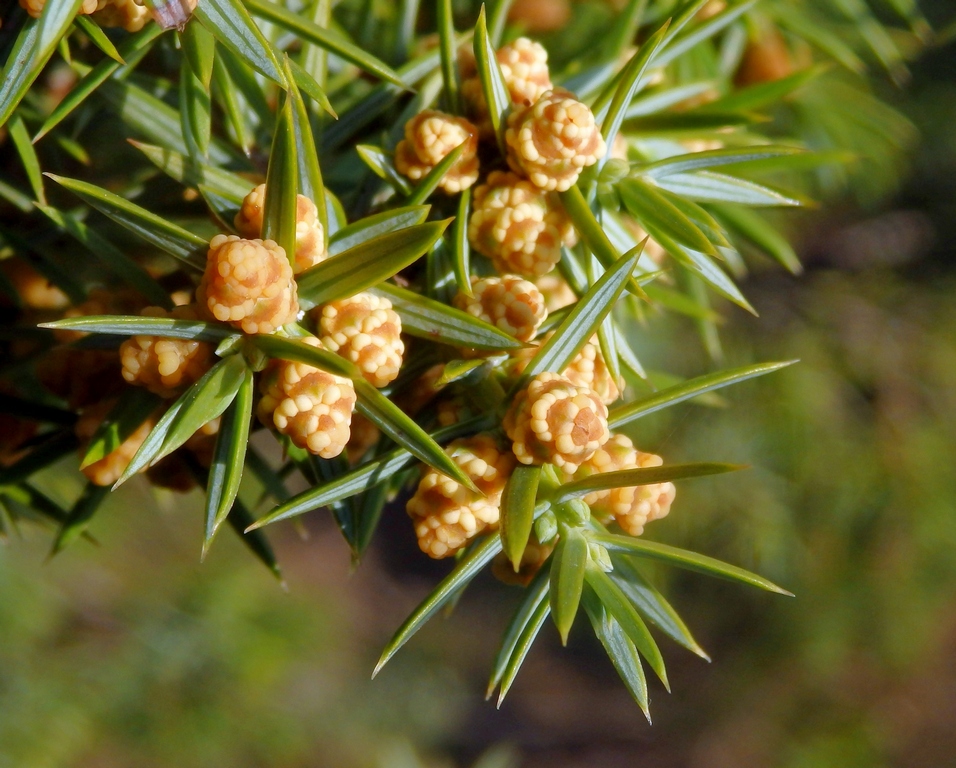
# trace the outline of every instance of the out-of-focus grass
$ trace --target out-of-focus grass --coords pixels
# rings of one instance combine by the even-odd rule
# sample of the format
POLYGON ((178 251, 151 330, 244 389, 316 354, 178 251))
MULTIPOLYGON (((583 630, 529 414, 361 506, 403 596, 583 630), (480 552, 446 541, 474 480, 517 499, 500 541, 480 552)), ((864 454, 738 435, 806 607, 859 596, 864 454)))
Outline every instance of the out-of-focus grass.
MULTIPOLYGON (((324 766, 371 765, 394 740, 408 736, 426 744, 455 729, 461 711, 456 692, 466 688, 441 665, 422 659, 372 684, 368 675, 383 632, 374 614, 396 589, 370 566, 368 575, 348 580, 349 561, 334 532, 320 533, 316 541, 287 545, 291 591, 286 595, 235 541, 220 541, 202 567, 195 546, 201 512, 198 495, 150 503, 146 488, 119 492, 95 528, 101 547, 81 545, 45 564, 47 538, 26 530, 26 540, 13 542, 0 553, 0 767, 55 766, 324 766)), ((399 611, 409 609, 411 596, 398 599, 399 611)), ((394 607, 385 620, 398 620, 394 607)))
POLYGON ((690 672, 704 690, 677 681, 668 717, 683 706, 694 719, 697 743, 688 753, 694 765, 852 766, 945 764, 956 755, 956 742, 947 725, 956 714, 956 701, 950 695, 956 672, 947 662, 956 636, 956 442, 951 438, 956 428, 956 308, 952 305, 953 280, 908 285, 892 273, 851 274, 819 273, 798 284, 776 278, 750 289, 762 320, 733 327, 738 349, 751 347, 753 358, 796 357, 802 362, 767 381, 733 393, 733 412, 679 415, 659 420, 647 437, 678 460, 703 455, 752 462, 755 468, 723 481, 706 480, 684 485, 673 515, 652 534, 741 563, 770 576, 798 593, 794 601, 755 599, 681 577, 673 586, 687 595, 677 599, 714 651, 714 668, 690 672))

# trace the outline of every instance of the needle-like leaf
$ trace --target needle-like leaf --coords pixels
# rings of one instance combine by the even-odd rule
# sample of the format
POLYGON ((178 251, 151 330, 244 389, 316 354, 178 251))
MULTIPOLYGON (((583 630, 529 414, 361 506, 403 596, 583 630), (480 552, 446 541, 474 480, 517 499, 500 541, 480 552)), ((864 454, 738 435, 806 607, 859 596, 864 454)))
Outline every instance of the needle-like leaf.
POLYGON ((568 528, 563 531, 553 554, 550 572, 550 602, 551 612, 563 644, 566 645, 570 630, 577 613, 585 578, 585 572, 588 562, 588 542, 582 531, 577 528, 568 528))
POLYGON ((374 238, 360 243, 310 268, 297 277, 300 306, 306 309, 355 294, 368 289, 391 277, 420 258, 438 241, 451 221, 447 220, 421 224, 386 232, 374 238))
POLYGON ((254 14, 294 33, 304 40, 323 48, 369 73, 404 88, 403 80, 397 73, 375 56, 350 42, 340 35, 332 31, 321 27, 309 20, 269 0, 246 0, 246 4, 254 14))
POLYGON ((589 477, 564 484, 553 494, 547 498, 555 505, 576 498, 582 498, 591 493, 610 489, 655 484, 677 480, 738 471, 748 467, 742 465, 700 462, 702 463, 677 464, 597 473, 589 477))
POLYGON ((463 471, 420 426, 367 381, 355 365, 338 355, 293 339, 287 339, 276 336, 260 335, 251 338, 251 342, 269 356, 306 363, 340 376, 351 378, 358 398, 358 410, 374 424, 392 439, 422 461, 471 489, 476 490, 472 481, 463 471))
POLYGON ((468 239, 468 228, 471 200, 471 188, 464 190, 459 199, 458 209, 452 233, 451 260, 458 292, 471 295, 470 270, 470 243, 468 239))
POLYGON ((323 226, 323 237, 328 240, 328 216, 324 185, 308 112, 299 90, 292 60, 287 55, 284 60, 287 77, 290 83, 287 97, 291 103, 291 114, 296 152, 297 172, 297 192, 312 200, 317 206, 319 223, 323 226))
POLYGON ((246 375, 247 366, 241 355, 236 354, 220 361, 173 403, 142 444, 117 482, 115 488, 149 465, 158 461, 179 447, 205 424, 221 415, 233 400, 246 375))
POLYGON ((389 437, 423 462, 474 492, 479 492, 472 480, 428 434, 396 405, 363 378, 352 379, 359 399, 357 406, 358 410, 389 437))
POLYGON ((749 572, 743 569, 697 553, 648 540, 619 535, 600 533, 594 533, 592 538, 611 551, 642 558, 647 558, 662 561, 674 566, 757 587, 769 591, 789 596, 794 595, 761 576, 749 572))
POLYGON ((25 94, 53 53, 53 46, 40 57, 39 52, 39 20, 29 18, 23 26, 4 67, 0 81, 0 125, 5 125, 25 94))
POLYGON ((85 532, 91 520, 110 492, 110 488, 88 483, 78 499, 70 509, 61 524, 55 541, 52 548, 51 555, 55 555, 68 546, 85 532))
POLYGON ((131 387, 124 391, 115 405, 107 415, 91 438, 82 456, 80 465, 81 469, 100 460, 118 448, 158 408, 162 401, 159 397, 144 389, 137 387, 131 387))
POLYGON ((451 168, 459 159, 465 148, 465 142, 452 150, 437 164, 427 174, 411 191, 406 202, 410 206, 423 204, 436 189, 451 168))
POLYGON ((475 30, 474 41, 474 50, 479 78, 487 106, 489 118, 502 155, 506 154, 504 135, 507 114, 511 106, 510 95, 499 65, 495 51, 490 39, 486 23, 485 8, 482 4, 475 30))
POLYGON ((396 208, 363 218, 339 230, 329 239, 329 255, 333 256, 384 234, 414 226, 424 222, 430 210, 429 204, 396 208))
POLYGON ((208 93, 211 81, 215 57, 216 42, 213 34, 195 18, 188 22, 180 37, 185 57, 192 72, 208 93))
POLYGON ((587 586, 582 597, 582 601, 593 628, 595 635, 601 643, 622 680, 650 723, 649 700, 646 679, 640 657, 634 644, 624 631, 620 624, 606 608, 592 589, 587 586))
POLYGON ((657 58, 656 65, 665 66, 704 41, 716 35, 753 7, 758 0, 749 0, 733 5, 702 23, 694 25, 684 34, 679 34, 705 4, 707 0, 697 0, 685 8, 672 24, 664 49, 657 58))
POLYGON ((698 202, 728 203, 759 207, 793 207, 807 205, 808 202, 792 194, 784 193, 767 186, 751 181, 711 171, 700 171, 691 173, 673 173, 656 180, 657 187, 698 202))
POLYGON ((793 248, 784 236, 758 213, 736 206, 712 206, 716 216, 730 230, 738 234, 768 254, 794 275, 802 274, 803 269, 793 248))
POLYGON ((252 18, 241 0, 204 0, 194 11, 195 16, 220 42, 257 71, 281 86, 286 86, 284 74, 271 46, 252 18))
POLYGON ((459 80, 456 39, 453 23, 453 10, 451 0, 438 0, 437 7, 437 18, 441 58, 441 65, 446 105, 451 114, 459 114, 461 109, 459 98, 459 80))
POLYGON ((44 189, 42 172, 36 152, 31 142, 25 125, 18 113, 9 123, 10 134, 25 170, 36 200, 43 205, 47 203, 44 189))
POLYGON ((642 79, 647 69, 651 65, 663 42, 670 23, 666 23, 646 41, 641 46, 625 67, 621 76, 620 81, 601 124, 601 131, 608 147, 612 146, 625 117, 626 111, 636 94, 640 91, 643 84, 642 79))
MULTIPOLYGON (((587 247, 606 269, 610 269, 619 261, 621 252, 612 243, 607 232, 590 208, 580 188, 576 185, 564 192, 560 193, 562 203, 587 247)), ((626 290, 638 296, 647 298, 635 280, 629 278, 626 290)), ((562 260, 562 266, 566 265, 568 260, 565 256, 562 260)))
POLYGON ((109 57, 121 65, 126 63, 113 43, 103 31, 99 25, 94 22, 87 16, 80 14, 73 19, 76 26, 82 30, 99 49, 109 57))
POLYGON ((586 568, 585 579, 607 611, 620 625, 624 632, 661 680, 668 691, 669 687, 664 662, 656 642, 651 635, 645 623, 634 606, 616 583, 595 562, 590 562, 586 568))
POLYGON ((418 337, 451 345, 491 350, 520 349, 523 344, 493 325, 462 311, 402 288, 383 282, 372 291, 389 299, 402 320, 403 331, 418 337))
POLYGON ((617 189, 628 211, 655 239, 668 238, 683 246, 708 254, 715 255, 717 250, 704 233, 680 210, 651 184, 639 178, 628 178, 618 184, 617 189))
POLYGON ((227 326, 203 321, 139 316, 100 316, 90 315, 48 322, 39 326, 43 328, 72 330, 87 333, 95 333, 126 336, 147 335, 203 341, 216 343, 239 338, 239 334, 227 326))
POLYGON ((797 361, 789 361, 764 363, 736 368, 705 375, 662 390, 642 399, 612 409, 609 415, 609 427, 615 430, 638 418, 712 391, 784 368, 797 361))
POLYGON ((167 252, 192 268, 201 271, 205 263, 204 252, 208 244, 206 240, 113 193, 87 182, 46 173, 45 175, 72 192, 105 215, 136 234, 149 243, 167 252))
POLYGON ((543 601, 538 604, 516 640, 510 657, 501 675, 499 695, 495 707, 500 708, 516 677, 519 670, 540 630, 543 626, 552 610, 552 604, 547 601, 543 601))
POLYGON ((395 168, 391 155, 378 147, 360 144, 355 147, 357 153, 364 163, 378 176, 389 183, 396 191, 405 196, 409 196, 413 190, 405 177, 400 174, 395 168))
POLYGON ((541 466, 520 466, 515 468, 507 482, 501 498, 500 531, 504 553, 512 564, 516 573, 519 569, 521 560, 528 542, 533 524, 536 500, 541 471, 541 466))
POLYGON ((131 140, 130 144, 143 153, 153 164, 172 178, 187 186, 196 187, 202 186, 232 202, 238 207, 247 193, 252 189, 252 184, 240 176, 205 163, 196 161, 176 151, 166 148, 131 140))
POLYGON ((182 133, 189 156, 198 159, 207 158, 211 137, 211 99, 209 87, 203 84, 184 59, 181 65, 179 87, 179 104, 182 133))
POLYGON ((140 293, 152 303, 170 310, 173 305, 166 290, 141 266, 84 222, 73 215, 45 205, 36 206, 59 227, 85 246, 87 252, 97 259, 110 271, 140 293))
POLYGON ((636 568, 626 557, 612 557, 614 568, 611 576, 624 593, 646 619, 676 642, 707 661, 711 659, 694 638, 681 617, 664 597, 636 568))
POLYGON ((39 21, 37 38, 33 52, 34 56, 34 66, 41 62, 45 62, 56 47, 60 40, 70 27, 80 8, 82 0, 49 0, 43 4, 39 21))
POLYGON ((675 174, 691 172, 766 158, 794 155, 804 153, 803 148, 767 145, 756 147, 722 149, 688 153, 667 158, 637 168, 635 172, 657 179, 675 174))
POLYGON ((606 315, 610 312, 635 268, 640 255, 641 246, 621 257, 615 265, 602 276, 574 306, 548 341, 543 345, 527 365, 519 382, 514 386, 519 389, 535 376, 546 371, 563 371, 588 340, 594 334, 606 315))
POLYGON ((293 112, 292 99, 287 95, 278 117, 269 159, 263 215, 262 235, 264 239, 271 239, 284 249, 290 264, 295 265, 297 217, 298 171, 297 148, 293 112))
MULTIPOLYGON (((111 58, 102 61, 86 73, 49 115, 33 139, 35 143, 75 110, 105 81, 120 70, 121 64, 111 58)), ((120 44, 118 52, 129 68, 150 48, 163 31, 158 25, 149 24, 140 31, 129 37, 120 44)), ((0 96, 6 90, 0 86, 0 96)))
POLYGON ((385 648, 373 672, 374 678, 400 648, 432 617, 470 583, 473 578, 501 551, 501 538, 494 534, 487 537, 458 562, 453 570, 412 613, 400 627, 385 648))
MULTIPOLYGON (((107 101, 132 135, 137 135, 187 155, 190 151, 182 128, 182 114, 152 93, 128 80, 110 78, 100 85, 97 93, 107 101)), ((213 163, 224 164, 241 163, 243 158, 235 149, 217 137, 211 137, 209 145, 209 158, 213 163)))
MULTIPOLYGON (((379 485, 411 465, 416 458, 404 448, 396 448, 363 464, 335 479, 308 489, 282 503, 250 526, 250 530, 293 517, 345 499, 379 485)), ((437 442, 442 443, 455 438, 480 431, 490 425, 487 417, 479 417, 439 430, 430 436, 437 442)))
POLYGON ((206 489, 206 526, 202 554, 204 559, 219 528, 232 509, 238 493, 244 465, 255 391, 252 370, 247 368, 234 400, 224 413, 220 425, 206 489))
POLYGON ((490 697, 502 679, 520 639, 526 628, 538 612, 539 606, 543 603, 550 609, 548 598, 550 586, 550 575, 547 568, 541 568, 527 589, 525 596, 504 633, 499 650, 496 656, 486 693, 486 699, 490 697))

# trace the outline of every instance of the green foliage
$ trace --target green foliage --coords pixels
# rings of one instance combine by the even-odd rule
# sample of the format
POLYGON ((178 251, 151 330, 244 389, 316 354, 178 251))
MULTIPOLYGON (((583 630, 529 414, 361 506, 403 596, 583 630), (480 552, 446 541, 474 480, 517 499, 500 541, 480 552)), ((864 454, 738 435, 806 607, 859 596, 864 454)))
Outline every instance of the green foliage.
MULTIPOLYGON (((22 415, 43 428, 0 473, 0 485, 27 493, 26 507, 57 524, 55 552, 83 535, 107 491, 89 484, 70 505, 52 505, 28 482, 77 447, 69 423, 46 418, 86 407, 50 392, 31 397, 45 353, 115 352, 119 337, 218 345, 208 370, 183 385, 119 476, 116 486, 175 452, 207 490, 202 556, 226 520, 275 574, 280 572, 262 527, 328 506, 356 558, 361 555, 417 459, 480 500, 485 494, 442 444, 484 433, 503 443, 502 416, 537 374, 564 372, 595 335, 612 384, 625 393, 607 421, 616 430, 650 414, 790 364, 752 362, 655 389, 640 360, 644 351, 635 326, 650 313, 674 310, 695 319, 705 349, 718 361, 722 350, 711 300, 719 296, 754 313, 739 283, 748 267, 740 252, 758 248, 795 273, 800 268, 787 234, 763 208, 797 208, 833 190, 840 150, 864 153, 872 140, 887 152, 911 140, 908 123, 869 93, 859 76, 868 57, 900 80, 906 69, 896 36, 924 36, 927 25, 913 6, 893 3, 911 31, 890 34, 862 2, 835 2, 833 12, 854 35, 828 33, 813 9, 783 0, 732 3, 715 14, 702 13, 705 3, 634 2, 599 26, 612 45, 553 50, 552 81, 575 91, 593 113, 609 152, 547 204, 573 224, 580 242, 566 237, 559 270, 575 299, 531 339, 536 348, 517 371, 510 365, 529 339, 450 304, 453 293, 471 294, 470 278, 488 273, 488 263, 472 256, 468 223, 478 196, 441 191, 465 157, 467 141, 451 148, 412 184, 395 159, 406 120, 442 99, 449 112, 471 114, 456 56, 467 28, 494 143, 482 151, 483 170, 506 167, 508 118, 517 109, 496 50, 506 30, 507 2, 492 9, 441 2, 436 7, 437 50, 413 58, 416 3, 403 5, 404 25, 356 19, 358 3, 298 9, 268 0, 202 0, 183 30, 106 34, 96 18, 76 17, 79 0, 48 0, 40 19, 23 22, 8 51, 0 93, 0 114, 23 170, 3 180, 0 193, 17 210, 1 214, 4 257, 26 261, 79 306, 58 321, 23 313, 10 328, 40 324, 42 344, 9 364, 12 391, 35 407, 22 415), (177 293, 194 291, 214 234, 239 232, 252 177, 266 180, 260 231, 298 265, 301 195, 314 202, 319 261, 301 270, 291 288, 302 310, 316 310, 365 291, 389 300, 409 341, 400 376, 378 390, 353 358, 300 341, 305 334, 321 335, 317 313, 307 312, 270 334, 246 335, 205 306, 201 321, 82 308, 95 285, 134 293, 169 310, 177 293), (250 451, 256 385, 280 369, 285 360, 337 375, 357 396, 357 411, 378 433, 347 460, 310 456, 288 432, 276 442, 277 470, 250 451), (438 365, 438 383, 479 415, 444 430, 433 403, 410 407, 438 365), (79 79, 58 106, 35 84, 52 62, 73 67, 79 79), (198 431, 222 417, 208 467, 183 448, 198 431), (751 58, 782 55, 788 70, 754 84, 751 58), (781 31, 812 50, 820 65, 798 69, 781 31), (242 490, 245 467, 264 478, 264 497, 255 503, 242 490), (860 119, 834 122, 827 108, 834 93, 860 119), (81 170, 61 152, 65 144, 96 159, 81 170), (297 470, 312 487, 292 496, 284 479, 297 470), (111 126, 98 126, 98 109, 109 112, 111 126), (384 52, 399 53, 395 69, 384 52)), ((634 563, 649 559, 789 595, 763 577, 688 550, 606 531, 592 495, 738 469, 736 465, 697 462, 624 470, 568 480, 549 465, 518 468, 503 489, 500 531, 474 537, 451 572, 402 625, 383 653, 375 673, 433 616, 450 604, 501 551, 517 572, 534 534, 554 549, 506 633, 489 686, 503 699, 549 614, 565 644, 582 604, 600 641, 640 708, 649 711, 642 658, 667 686, 665 663, 647 623, 701 655, 683 621, 634 563)), ((158 403, 157 397, 128 388, 83 451, 84 467, 118 450, 158 403)), ((203 291, 229 270, 212 264, 203 291)))

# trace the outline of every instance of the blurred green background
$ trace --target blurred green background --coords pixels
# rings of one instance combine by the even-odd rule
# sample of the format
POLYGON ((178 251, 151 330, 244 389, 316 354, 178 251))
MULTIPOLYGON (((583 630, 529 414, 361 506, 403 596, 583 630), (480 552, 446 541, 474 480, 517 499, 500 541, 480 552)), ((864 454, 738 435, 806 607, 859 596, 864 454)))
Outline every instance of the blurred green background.
MULTIPOLYGON (((382 529, 368 559, 354 574, 340 536, 322 513, 308 519, 308 541, 288 527, 274 537, 288 583, 287 593, 233 541, 223 540, 205 564, 199 565, 200 496, 161 495, 133 482, 119 492, 92 526, 99 545, 83 544, 50 561, 48 534, 28 528, 0 550, 0 768, 204 766, 310 766, 415 768, 419 766, 691 766, 695 768, 943 766, 956 764, 956 298, 956 45, 938 46, 917 64, 909 91, 884 94, 914 120, 923 137, 897 193, 880 205, 863 208, 849 201, 801 218, 798 237, 808 272, 797 279, 760 264, 743 286, 761 318, 727 308, 723 332, 730 364, 799 357, 801 364, 726 391, 727 408, 678 407, 639 422, 638 445, 673 460, 727 460, 753 465, 746 473, 681 483, 673 513, 648 534, 751 568, 795 591, 791 600, 668 570, 656 574, 714 661, 710 665, 671 644, 664 647, 674 693, 652 687, 653 727, 645 722, 588 632, 574 632, 565 651, 550 628, 543 633, 500 712, 482 698, 486 676, 517 594, 489 578, 476 582, 450 619, 433 621, 373 682, 368 677, 383 643, 447 566, 420 562, 408 522, 399 510, 382 529)), ((648 365, 691 376, 709 365, 693 327, 660 317, 648 323, 643 344, 648 365)))

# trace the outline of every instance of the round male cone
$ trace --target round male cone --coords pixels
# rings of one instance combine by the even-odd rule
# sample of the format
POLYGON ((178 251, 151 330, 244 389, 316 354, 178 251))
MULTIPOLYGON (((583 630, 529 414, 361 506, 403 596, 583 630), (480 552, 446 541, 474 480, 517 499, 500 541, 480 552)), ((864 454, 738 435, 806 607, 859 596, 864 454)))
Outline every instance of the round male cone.
POLYGON ((548 191, 565 191, 575 184, 582 170, 594 164, 605 155, 606 146, 591 110, 562 88, 547 92, 531 106, 512 112, 508 119, 508 126, 505 137, 508 148, 508 162, 514 171, 528 177, 535 186, 548 191))
POLYGON ((97 11, 93 14, 93 18, 99 25, 109 27, 120 27, 129 32, 138 32, 153 18, 150 10, 146 5, 135 0, 97 0, 97 11))
MULTIPOLYGON (((350 422, 356 399, 355 391, 351 381, 303 363, 273 359, 265 369, 260 380, 261 399, 257 408, 257 415, 263 424, 273 427, 290 438, 296 446, 326 459, 338 456, 345 448, 350 436, 350 422)), ((314 336, 301 339, 311 346, 320 347, 321 343, 314 336)))
POLYGON ((403 359, 404 344, 401 338, 402 326, 400 316, 393 310, 390 300, 370 293, 364 292, 348 298, 334 301, 323 306, 319 315, 319 332, 323 346, 349 360, 357 366, 367 381, 377 388, 385 387, 398 377, 403 359))
POLYGON ((514 459, 508 451, 501 448, 491 435, 480 434, 473 437, 454 440, 445 450, 477 487, 477 493, 431 468, 427 468, 423 473, 416 492, 407 503, 407 511, 415 524, 415 530, 421 550, 433 558, 439 559, 453 555, 470 540, 487 529, 494 529, 498 526, 502 492, 514 466, 514 459))
POLYGON ((454 305, 472 316, 494 325, 520 341, 528 341, 533 338, 538 328, 548 316, 544 298, 536 285, 516 275, 505 275, 501 277, 471 278, 472 295, 460 292, 454 297, 454 305))
POLYGON ((477 155, 478 141, 478 129, 465 119, 433 110, 425 110, 409 120, 405 127, 405 138, 396 145, 394 161, 396 169, 405 176, 416 181, 422 179, 451 152, 464 143, 462 154, 452 165, 439 183, 439 187, 448 194, 455 194, 469 188, 477 181, 479 162, 477 155))
MULTIPOLYGON (((213 344, 187 339, 178 339, 141 335, 125 340, 119 350, 123 378, 130 384, 143 387, 163 398, 171 398, 179 395, 189 386, 199 380, 211 367, 215 360, 213 344)), ((141 312, 142 316, 194 320, 199 319, 199 312, 195 304, 176 307, 169 312, 159 307, 149 307, 141 312)))
POLYGON ((551 463, 567 472, 573 472, 609 439, 607 407, 598 395, 587 387, 575 385, 565 377, 547 372, 535 377, 526 389, 519 393, 505 417, 503 426, 509 438, 513 440, 513 451, 517 459, 524 464, 538 464, 551 463))
POLYGON ((295 320, 298 312, 297 292, 292 269, 283 248, 271 240, 243 239, 236 236, 218 235, 210 241, 205 271, 197 291, 197 300, 203 312, 248 334, 272 333, 282 326, 295 320))
MULTIPOLYGON (((147 438, 156 422, 154 418, 148 418, 116 448, 104 457, 81 468, 82 473, 96 486, 111 486, 120 478, 141 446, 147 438)), ((73 427, 80 444, 83 452, 117 401, 110 399, 100 402, 84 410, 73 427)))
MULTIPOLYGON (((625 487, 593 492, 583 498, 597 518, 606 522, 612 519, 626 532, 633 536, 641 536, 646 524, 667 516, 676 495, 676 488, 671 481, 649 485, 625 487)), ((664 460, 659 456, 637 450, 630 439, 623 435, 614 435, 610 440, 581 465, 568 479, 583 479, 595 474, 623 470, 662 466, 664 460)))
MULTIPOLYGON (((550 77, 547 51, 540 44, 525 37, 520 37, 500 47, 496 53, 496 58, 512 104, 517 107, 525 107, 537 101, 542 95, 553 87, 550 77)), ((481 81, 478 75, 473 52, 469 46, 464 46, 459 52, 459 67, 462 77, 461 92, 469 108, 470 114, 474 115, 482 139, 494 142, 494 133, 481 81)))
MULTIPOLYGON (((299 194, 296 198, 296 246, 293 270, 296 275, 326 259, 328 254, 325 245, 323 228, 318 215, 318 210, 315 203, 304 195, 299 194)), ((260 184, 251 190, 242 201, 241 207, 234 219, 234 226, 244 238, 258 238, 262 236, 266 190, 266 184, 260 184)))
POLYGON ((492 260, 496 270, 502 274, 515 274, 531 279, 550 273, 560 260, 562 246, 573 246, 577 241, 577 235, 561 205, 530 182, 513 173, 496 171, 489 174, 485 183, 476 188, 473 197, 473 207, 468 230, 469 241, 475 249, 492 260))

